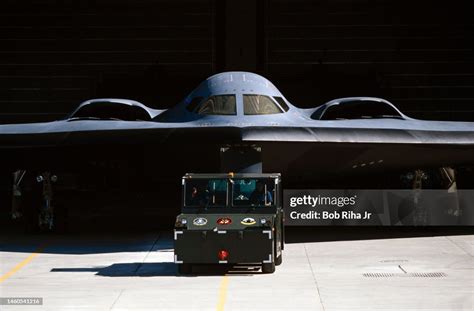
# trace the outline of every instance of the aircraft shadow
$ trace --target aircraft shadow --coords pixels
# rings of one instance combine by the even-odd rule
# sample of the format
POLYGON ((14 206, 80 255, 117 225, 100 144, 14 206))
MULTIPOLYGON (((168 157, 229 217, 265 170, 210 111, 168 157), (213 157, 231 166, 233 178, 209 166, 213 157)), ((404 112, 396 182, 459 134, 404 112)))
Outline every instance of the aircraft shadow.
POLYGON ((140 252, 149 251, 153 247, 153 251, 168 252, 172 252, 173 248, 172 231, 158 232, 139 234, 132 232, 128 234, 124 232, 117 234, 100 235, 96 234, 63 234, 49 233, 27 234, 16 234, 0 235, 0 252, 24 252, 29 253, 37 251, 40 247, 42 253, 78 255, 87 254, 113 253, 124 252, 140 252))
MULTIPOLYGON (((31 253, 36 251, 40 248, 42 253, 79 255, 84 254, 93 254, 127 252, 142 252, 146 251, 161 252, 173 252, 173 245, 172 230, 151 232, 144 234, 131 233, 127 234, 123 232, 119 234, 100 235, 92 234, 14 234, 0 235, 0 252, 12 252, 31 253)), ((285 242, 289 244, 294 243, 363 240, 378 239, 407 238, 437 236, 464 235, 473 234, 472 227, 379 227, 331 226, 321 227, 286 227, 285 242)))

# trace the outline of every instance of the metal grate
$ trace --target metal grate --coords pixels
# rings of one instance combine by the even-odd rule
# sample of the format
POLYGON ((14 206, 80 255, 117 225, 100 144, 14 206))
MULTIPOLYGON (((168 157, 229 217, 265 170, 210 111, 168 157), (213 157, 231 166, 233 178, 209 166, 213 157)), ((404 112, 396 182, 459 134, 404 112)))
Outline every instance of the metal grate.
POLYGON ((397 277, 413 277, 432 278, 437 278, 444 277, 448 276, 445 273, 441 272, 427 272, 425 273, 364 273, 363 276, 366 277, 376 278, 397 277))

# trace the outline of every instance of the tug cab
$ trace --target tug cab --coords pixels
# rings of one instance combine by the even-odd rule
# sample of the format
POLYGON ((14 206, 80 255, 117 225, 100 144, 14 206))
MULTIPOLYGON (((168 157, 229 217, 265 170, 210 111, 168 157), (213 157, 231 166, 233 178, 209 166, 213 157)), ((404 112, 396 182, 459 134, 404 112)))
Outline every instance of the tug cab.
POLYGON ((276 265, 281 264, 284 245, 284 234, 281 183, 281 174, 228 173, 230 174, 186 174, 182 180, 182 210, 176 219, 174 234, 174 257, 180 273, 184 274, 192 272, 192 266, 196 264, 261 264, 263 273, 273 273, 276 265))

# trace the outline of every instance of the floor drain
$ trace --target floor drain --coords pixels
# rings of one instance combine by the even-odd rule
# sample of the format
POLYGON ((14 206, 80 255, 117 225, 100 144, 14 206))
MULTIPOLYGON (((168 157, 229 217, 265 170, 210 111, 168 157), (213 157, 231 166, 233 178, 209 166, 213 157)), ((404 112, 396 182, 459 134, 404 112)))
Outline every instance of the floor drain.
POLYGON ((431 278, 437 278, 444 277, 448 276, 445 273, 441 272, 428 272, 426 273, 364 273, 363 276, 365 277, 376 278, 397 277, 412 277, 431 278))

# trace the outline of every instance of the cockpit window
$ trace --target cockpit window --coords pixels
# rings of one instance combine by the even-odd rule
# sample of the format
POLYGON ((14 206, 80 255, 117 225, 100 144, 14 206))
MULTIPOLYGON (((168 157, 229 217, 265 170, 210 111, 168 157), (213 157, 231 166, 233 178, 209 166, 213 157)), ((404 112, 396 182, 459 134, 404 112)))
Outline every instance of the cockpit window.
POLYGON ((196 112, 202 115, 236 115, 236 102, 235 95, 218 95, 210 97, 201 104, 198 108, 196 112))
POLYGON ((281 107, 282 107, 285 112, 287 112, 289 110, 289 106, 287 105, 285 101, 282 97, 275 96, 273 97, 277 102, 281 107))
POLYGON ((283 111, 274 103, 270 97, 262 95, 243 95, 244 111, 244 115, 254 115, 273 114, 282 113, 283 111))

